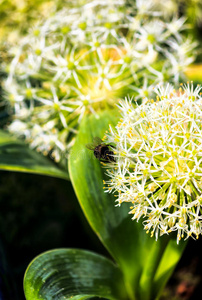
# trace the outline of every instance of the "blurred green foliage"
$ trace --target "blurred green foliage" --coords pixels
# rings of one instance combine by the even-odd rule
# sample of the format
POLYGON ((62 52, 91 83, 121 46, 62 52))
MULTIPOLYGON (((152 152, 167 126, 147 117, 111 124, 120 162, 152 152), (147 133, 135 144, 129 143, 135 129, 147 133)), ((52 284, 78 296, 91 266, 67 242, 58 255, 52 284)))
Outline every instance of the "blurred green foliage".
MULTIPOLYGON (((19 37, 24 34, 33 26, 40 21, 48 16, 56 10, 60 9, 64 5, 64 1, 58 0, 59 1, 49 0, 38 0, 34 1, 26 0, 2 0, 0 3, 0 40, 8 42, 13 43, 17 42, 19 37)), ((65 1, 66 3, 70 1, 65 1)))

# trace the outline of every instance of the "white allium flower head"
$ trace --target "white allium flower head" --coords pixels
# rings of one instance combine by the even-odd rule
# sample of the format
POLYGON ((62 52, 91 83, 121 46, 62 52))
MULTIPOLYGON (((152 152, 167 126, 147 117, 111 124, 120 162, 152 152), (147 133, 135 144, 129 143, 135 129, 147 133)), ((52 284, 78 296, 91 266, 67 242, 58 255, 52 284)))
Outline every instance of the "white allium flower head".
POLYGON ((130 99, 121 102, 119 106, 122 114, 122 118, 114 130, 110 126, 110 131, 107 135, 107 143, 116 145, 115 155, 116 163, 110 163, 106 165, 109 178, 105 183, 106 192, 115 193, 119 207, 124 202, 131 202, 130 213, 135 220, 142 219, 145 230, 157 239, 159 235, 167 234, 177 231, 177 242, 182 238, 192 237, 197 239, 202 232, 202 109, 202 98, 200 92, 202 87, 198 86, 194 89, 193 84, 188 83, 175 91, 171 85, 159 86, 155 89, 157 95, 155 100, 145 100, 142 104, 135 107, 130 99))
MULTIPOLYGON (((6 100, 14 118, 27 123, 26 135, 23 130, 18 134, 24 137, 31 147, 48 154, 56 151, 58 160, 63 157, 67 157, 70 148, 73 144, 83 116, 90 113, 96 114, 101 110, 113 108, 123 95, 134 96, 138 101, 143 94, 147 98, 151 97, 153 92, 153 86, 163 81, 178 82, 181 77, 186 66, 194 60, 193 48, 197 46, 188 39, 186 43, 181 31, 185 28, 184 19, 178 19, 175 13, 166 17, 163 12, 164 8, 157 0, 139 0, 135 1, 125 0, 103 0, 78 0, 76 1, 68 1, 68 7, 51 15, 37 27, 30 29, 28 34, 24 39, 19 41, 18 49, 11 63, 4 68, 8 71, 8 77, 4 84, 6 100), (35 125, 39 126, 42 138, 36 138, 35 125), (46 123, 55 125, 51 128, 46 128, 46 123), (171 20, 174 24, 171 29, 169 25, 171 20), (63 147, 65 153, 61 152, 63 147), (41 146, 44 140, 44 147, 41 146)), ((11 127, 13 132, 18 132, 11 127)))

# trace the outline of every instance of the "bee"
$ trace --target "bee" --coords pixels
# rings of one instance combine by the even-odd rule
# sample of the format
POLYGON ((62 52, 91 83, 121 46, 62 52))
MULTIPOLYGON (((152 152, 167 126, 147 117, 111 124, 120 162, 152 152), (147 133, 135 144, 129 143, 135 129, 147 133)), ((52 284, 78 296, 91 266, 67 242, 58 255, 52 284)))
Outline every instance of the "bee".
POLYGON ((89 149, 94 151, 94 156, 98 159, 103 162, 109 163, 110 162, 116 162, 115 158, 114 157, 114 152, 109 148, 115 148, 115 147, 109 144, 105 144, 99 137, 94 137, 93 139, 93 143, 88 144, 85 146, 89 149))

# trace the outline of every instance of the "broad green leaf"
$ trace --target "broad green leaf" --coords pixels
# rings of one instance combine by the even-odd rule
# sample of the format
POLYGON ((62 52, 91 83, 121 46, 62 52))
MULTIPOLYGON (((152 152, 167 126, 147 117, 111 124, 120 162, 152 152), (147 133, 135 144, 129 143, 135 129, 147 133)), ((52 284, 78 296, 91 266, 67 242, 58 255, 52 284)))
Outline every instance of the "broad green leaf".
POLYGON ((130 297, 134 300, 134 291, 138 292, 137 286, 141 271, 150 248, 154 241, 142 230, 142 224, 131 220, 131 216, 128 214, 129 208, 127 204, 120 207, 115 207, 115 199, 114 195, 105 193, 103 189, 103 179, 106 179, 104 174, 105 170, 97 159, 94 157, 93 152, 86 148, 86 143, 92 143, 93 137, 97 136, 102 138, 108 128, 108 123, 116 124, 119 115, 116 110, 112 111, 105 111, 99 114, 99 118, 93 115, 87 116, 83 120, 75 143, 70 154, 69 167, 70 177, 81 206, 91 226, 111 254, 119 264, 125 275, 125 279, 130 297))
POLYGON ((38 174, 68 179, 68 172, 61 169, 55 164, 45 157, 33 150, 32 150, 25 144, 19 140, 14 138, 8 133, 0 129, 0 169, 3 170, 21 172, 33 173, 38 174))
POLYGON ((56 249, 44 253, 35 258, 28 267, 24 279, 24 291, 27 300, 58 300, 69 299, 73 300, 90 299, 93 297, 97 297, 116 300, 126 299, 122 277, 120 270, 110 260, 92 252, 76 249, 56 249))

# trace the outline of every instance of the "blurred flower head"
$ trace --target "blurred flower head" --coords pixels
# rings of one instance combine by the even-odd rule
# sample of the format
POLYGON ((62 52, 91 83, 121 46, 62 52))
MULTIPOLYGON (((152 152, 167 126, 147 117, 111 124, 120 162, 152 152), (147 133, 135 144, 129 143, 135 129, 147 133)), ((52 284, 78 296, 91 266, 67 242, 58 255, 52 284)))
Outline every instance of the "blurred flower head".
POLYGON ((183 38, 181 31, 185 29, 185 19, 181 19, 165 17, 157 5, 151 1, 139 0, 130 6, 126 0, 110 1, 95 1, 79 1, 70 8, 62 10, 51 16, 40 26, 33 28, 15 50, 15 56, 10 65, 5 67, 8 71, 8 78, 4 83, 5 95, 14 119, 9 128, 14 133, 25 138, 33 148, 46 154, 51 152, 58 162, 62 155, 67 156, 69 149, 73 143, 80 122, 85 114, 93 113, 97 114, 100 110, 114 107, 118 100, 126 95, 137 97, 150 97, 153 91, 153 86, 168 79, 172 82, 177 82, 182 75, 184 68, 194 60, 193 49, 196 45, 187 38, 183 38))
POLYGON ((177 241, 190 236, 198 238, 202 231, 202 116, 202 98, 200 94, 201 86, 197 86, 194 90, 193 84, 187 83, 178 90, 174 90, 171 85, 159 86, 156 90, 156 100, 147 100, 134 108, 131 100, 121 101, 120 106, 122 114, 122 119, 113 131, 112 127, 107 135, 107 143, 113 143, 116 147, 115 155, 116 163, 107 164, 107 172, 109 179, 105 184, 105 191, 115 193, 117 197, 117 202, 119 206, 124 202, 131 203, 130 212, 135 220, 143 219, 144 229, 157 239, 159 235, 167 234, 177 231, 177 241))

